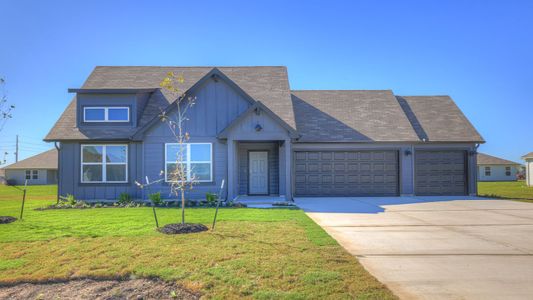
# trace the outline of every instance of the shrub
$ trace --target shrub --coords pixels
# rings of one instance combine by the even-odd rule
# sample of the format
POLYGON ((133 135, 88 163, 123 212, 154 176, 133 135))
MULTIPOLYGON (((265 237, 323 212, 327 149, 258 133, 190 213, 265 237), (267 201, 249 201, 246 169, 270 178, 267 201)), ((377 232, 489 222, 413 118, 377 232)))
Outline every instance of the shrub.
POLYGON ((163 200, 161 198, 161 193, 159 192, 155 193, 148 194, 149 198, 153 204, 154 205, 156 206, 161 205, 163 204, 163 200))
POLYGON ((120 194, 119 197, 118 203, 122 205, 124 205, 128 204, 132 202, 131 196, 127 193, 124 192, 120 194))
POLYGON ((207 194, 206 192, 206 199, 208 206, 212 206, 216 205, 217 195, 213 193, 208 192, 207 194))
POLYGON ((72 206, 76 205, 76 201, 77 202, 74 196, 75 195, 69 194, 68 193, 66 197, 60 197, 60 205, 67 205, 72 206))

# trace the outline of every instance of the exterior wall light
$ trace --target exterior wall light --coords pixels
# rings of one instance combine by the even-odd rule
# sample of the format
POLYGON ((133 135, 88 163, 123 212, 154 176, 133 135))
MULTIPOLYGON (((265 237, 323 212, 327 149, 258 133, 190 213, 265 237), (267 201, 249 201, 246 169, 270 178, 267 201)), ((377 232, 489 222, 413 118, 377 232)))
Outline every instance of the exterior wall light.
POLYGON ((263 129, 261 125, 259 124, 258 123, 255 127, 255 130, 258 132, 262 130, 263 129))
POLYGON ((407 156, 411 155, 412 153, 410 149, 406 149, 404 152, 404 155, 407 156))

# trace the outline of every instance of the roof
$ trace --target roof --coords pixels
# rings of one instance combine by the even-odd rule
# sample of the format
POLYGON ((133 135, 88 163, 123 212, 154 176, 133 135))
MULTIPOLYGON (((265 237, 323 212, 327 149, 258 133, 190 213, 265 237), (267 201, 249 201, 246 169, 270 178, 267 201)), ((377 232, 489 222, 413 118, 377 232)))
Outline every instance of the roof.
POLYGON ((481 136, 449 96, 398 96, 397 99, 418 135, 420 139, 433 142, 476 142, 483 143, 484 139, 481 136))
POLYGON ((56 148, 49 150, 28 158, 12 164, 2 168, 6 170, 15 169, 58 169, 58 153, 56 148))
POLYGON ((174 99, 167 91, 159 88, 159 84, 169 71, 183 74, 184 82, 180 89, 186 91, 193 90, 203 80, 215 72, 232 84, 253 102, 259 102, 273 113, 291 129, 295 129, 301 137, 298 141, 305 142, 419 142, 423 141, 436 142, 485 142, 481 136, 467 119, 449 96, 395 96, 391 90, 318 90, 290 91, 286 67, 146 67, 138 66, 110 67, 104 66, 95 68, 81 88, 73 91, 83 92, 128 91, 135 92, 152 90, 136 128, 126 127, 93 127, 80 129, 76 127, 76 95, 46 137, 46 141, 63 140, 82 140, 93 139, 102 140, 133 139, 152 124, 162 110, 171 108, 174 99))
POLYGON ((295 112, 297 132, 302 136, 299 141, 306 142, 326 142, 337 141, 341 142, 360 141, 419 141, 417 135, 392 92, 388 90, 303 90, 299 91, 292 91, 292 100, 295 112))
POLYGON ((482 153, 478 153, 477 156, 477 164, 480 165, 520 165, 520 163, 518 163, 508 160, 500 158, 486 154, 482 153))
POLYGON ((523 156, 522 155, 522 159, 531 158, 533 158, 533 152, 529 152, 529 153, 523 156))
MULTIPOLYGON (((210 72, 215 69, 219 71, 233 82, 255 101, 260 101, 286 123, 295 129, 295 123, 286 67, 278 66, 236 67, 160 67, 138 66, 98 66, 93 71, 81 88, 76 90, 86 90, 93 92, 98 89, 105 90, 138 90, 157 89, 150 97, 139 122, 138 127, 142 127, 155 117, 174 100, 168 92, 159 89, 159 84, 169 71, 183 75, 184 82, 180 89, 187 91, 210 72)), ((49 141, 58 140, 74 140, 101 139, 105 138, 112 139, 128 138, 135 133, 138 129, 126 128, 113 129, 104 133, 97 128, 81 131, 76 126, 76 96, 72 101, 46 137, 44 139, 49 141)))

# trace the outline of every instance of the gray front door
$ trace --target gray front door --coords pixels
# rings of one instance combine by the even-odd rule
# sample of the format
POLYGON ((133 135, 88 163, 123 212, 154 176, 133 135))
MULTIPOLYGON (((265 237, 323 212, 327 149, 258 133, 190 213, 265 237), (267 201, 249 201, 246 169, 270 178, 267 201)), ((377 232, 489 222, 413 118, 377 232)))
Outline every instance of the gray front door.
POLYGON ((302 196, 395 196, 399 193, 398 176, 399 169, 398 158, 398 150, 377 150, 375 151, 301 151, 295 152, 295 196, 302 196))
POLYGON ((268 151, 249 151, 249 194, 256 195, 263 195, 268 194, 269 190, 268 185, 268 151))

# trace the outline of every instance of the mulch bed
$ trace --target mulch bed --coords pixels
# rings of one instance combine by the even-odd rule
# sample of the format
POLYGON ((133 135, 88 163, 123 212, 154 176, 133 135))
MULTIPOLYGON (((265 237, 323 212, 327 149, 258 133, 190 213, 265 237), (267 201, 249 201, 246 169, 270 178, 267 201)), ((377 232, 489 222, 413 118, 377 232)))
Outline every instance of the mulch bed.
POLYGON ((74 280, 58 283, 24 283, 6 287, 0 287, 0 299, 40 299, 44 300, 51 299, 96 299, 100 300, 139 299, 199 299, 200 295, 186 290, 174 283, 159 280, 143 279, 136 279, 123 281, 115 280, 99 280, 85 279, 83 280, 74 280))
POLYGON ((209 230, 207 229, 209 228, 202 224, 194 224, 186 223, 184 224, 180 223, 177 223, 173 224, 168 224, 158 229, 161 233, 168 234, 182 234, 200 232, 205 231, 209 230))
POLYGON ((7 224, 13 222, 17 220, 17 218, 9 216, 0 216, 0 224, 7 224))

